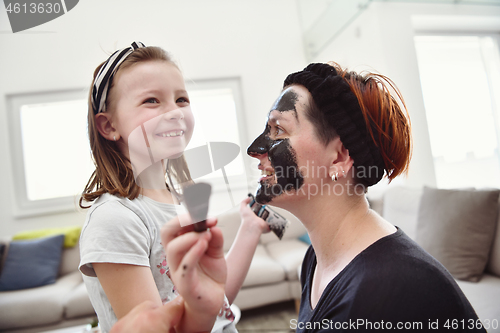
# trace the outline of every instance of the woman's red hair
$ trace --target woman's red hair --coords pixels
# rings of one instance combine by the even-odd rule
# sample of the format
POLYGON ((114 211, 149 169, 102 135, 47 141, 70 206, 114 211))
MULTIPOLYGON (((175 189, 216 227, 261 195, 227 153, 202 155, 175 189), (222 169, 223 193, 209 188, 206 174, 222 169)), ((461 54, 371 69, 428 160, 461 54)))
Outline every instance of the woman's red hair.
POLYGON ((386 172, 389 182, 402 173, 407 173, 411 158, 412 150, 411 123, 407 109, 401 93, 394 83, 387 77, 383 75, 369 72, 364 72, 360 74, 348 71, 336 63, 330 62, 329 64, 335 68, 339 76, 343 77, 357 98, 362 111, 369 134, 379 149, 383 158, 386 172))

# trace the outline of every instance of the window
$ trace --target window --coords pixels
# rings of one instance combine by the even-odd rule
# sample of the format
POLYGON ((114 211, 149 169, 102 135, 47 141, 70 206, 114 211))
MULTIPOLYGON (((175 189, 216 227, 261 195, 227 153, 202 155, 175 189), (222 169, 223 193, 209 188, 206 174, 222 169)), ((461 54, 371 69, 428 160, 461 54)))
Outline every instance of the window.
POLYGON ((74 209, 77 205, 76 195, 82 190, 87 181, 92 169, 89 146, 86 132, 87 94, 84 89, 56 92, 13 95, 7 97, 9 108, 13 185, 15 197, 14 216, 20 217, 74 209))
MULTIPOLYGON (((199 146, 204 145, 208 142, 229 142, 234 143, 240 146, 242 134, 245 130, 245 127, 237 124, 243 124, 242 117, 242 113, 237 111, 242 109, 239 93, 239 81, 229 79, 227 80, 211 80, 207 82, 202 81, 192 85, 188 84, 187 87, 191 103, 191 107, 194 114, 196 123, 193 136, 187 149, 199 146)), ((242 155, 227 166, 225 170, 227 176, 236 176, 240 179, 245 178, 244 165, 242 155)), ((208 178, 222 177, 222 170, 217 171, 206 176, 208 178)))
MULTIPOLYGON (((13 180, 16 202, 13 215, 20 217, 62 211, 74 210, 77 206, 79 196, 94 169, 88 141, 87 128, 87 91, 82 89, 58 92, 12 95, 8 97, 10 117, 13 180)), ((187 84, 196 123, 194 135, 187 149, 207 144, 208 142, 225 141, 240 145, 241 137, 244 132, 241 112, 242 106, 239 88, 239 82, 236 78, 235 79, 209 80, 187 84)), ((247 193, 245 165, 242 154, 240 154, 222 170, 217 170, 203 178, 215 185, 214 192, 220 192, 222 197, 229 188, 234 198, 242 199, 247 193), (223 177, 222 171, 227 174, 223 177)))
POLYGON ((75 195, 82 186, 88 179, 88 175, 94 170, 89 156, 90 150, 86 132, 87 104, 86 100, 72 100, 69 101, 39 104, 23 105, 20 111, 24 167, 27 199, 31 201, 48 199, 75 195))
POLYGON ((467 35, 463 36, 453 35, 423 35, 415 37, 415 43, 423 95, 438 187, 444 188, 473 187, 500 187, 500 62, 498 40, 497 36, 467 35))
POLYGON ((191 107, 196 121, 194 133, 190 143, 187 149, 204 145, 213 142, 230 142, 239 146, 239 154, 232 161, 222 168, 217 169, 213 160, 214 152, 210 151, 213 172, 195 180, 209 182, 212 186, 212 197, 210 201, 209 215, 216 215, 238 204, 248 194, 247 175, 246 167, 250 163, 245 163, 246 156, 245 151, 241 149, 241 143, 246 136, 241 94, 239 79, 221 79, 219 80, 200 80, 193 83, 187 82, 186 87, 188 91, 191 103, 191 107))

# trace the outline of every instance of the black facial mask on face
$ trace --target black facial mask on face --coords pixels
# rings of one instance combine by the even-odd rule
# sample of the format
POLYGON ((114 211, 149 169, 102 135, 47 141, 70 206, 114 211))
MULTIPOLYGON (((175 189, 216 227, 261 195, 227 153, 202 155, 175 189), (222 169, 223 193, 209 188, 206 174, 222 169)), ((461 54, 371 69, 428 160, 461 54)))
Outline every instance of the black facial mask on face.
POLYGON ((275 103, 271 109, 271 111, 276 110, 281 112, 288 111, 293 111, 296 117, 296 109, 295 105, 298 100, 298 96, 293 90, 289 89, 290 90, 287 90, 277 99, 275 103))
POLYGON ((247 153, 248 155, 253 157, 256 155, 262 155, 268 152, 272 144, 273 139, 272 141, 269 137, 270 131, 270 126, 266 124, 266 128, 262 134, 254 140, 254 141, 247 149, 247 153))
MULTIPOLYGON (((267 203, 284 192, 297 191, 302 185, 304 180, 299 171, 295 151, 290 144, 289 139, 283 139, 273 140, 269 137, 271 127, 266 124, 266 130, 247 148, 247 154, 253 157, 267 153, 270 161, 275 173, 276 183, 271 183, 264 181, 260 183, 255 197, 258 203, 263 204, 267 203)), ((292 90, 288 90, 280 96, 272 108, 271 112, 275 110, 282 112, 293 112, 296 118, 296 110, 295 105, 298 99, 297 94, 292 90)))

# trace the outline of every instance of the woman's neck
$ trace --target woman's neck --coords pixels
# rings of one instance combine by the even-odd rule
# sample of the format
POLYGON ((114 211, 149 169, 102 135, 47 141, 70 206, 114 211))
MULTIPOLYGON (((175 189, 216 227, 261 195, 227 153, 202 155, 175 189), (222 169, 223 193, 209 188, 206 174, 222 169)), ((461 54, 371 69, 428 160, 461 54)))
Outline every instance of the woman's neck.
POLYGON ((296 205, 290 211, 296 215, 303 223, 307 229, 317 257, 318 268, 337 273, 357 255, 367 247, 377 240, 395 231, 394 227, 384 220, 370 209, 364 194, 360 195, 348 195, 344 193, 344 195, 323 195, 312 197, 301 205, 296 205))
POLYGON ((317 262, 313 277, 311 289, 310 303, 313 309, 329 283, 360 253, 379 239, 392 233, 397 230, 370 209, 364 194, 360 195, 336 195, 332 194, 313 197, 309 200, 298 201, 305 203, 295 205, 290 211, 300 219, 307 229, 316 254, 317 262))
POLYGON ((334 263, 343 256, 348 249, 351 248, 364 218, 368 213, 369 209, 364 196, 349 197, 345 196, 325 196, 323 195, 311 199, 304 205, 303 212, 299 212, 300 218, 308 230, 312 243, 317 255, 319 263, 330 264, 334 263))

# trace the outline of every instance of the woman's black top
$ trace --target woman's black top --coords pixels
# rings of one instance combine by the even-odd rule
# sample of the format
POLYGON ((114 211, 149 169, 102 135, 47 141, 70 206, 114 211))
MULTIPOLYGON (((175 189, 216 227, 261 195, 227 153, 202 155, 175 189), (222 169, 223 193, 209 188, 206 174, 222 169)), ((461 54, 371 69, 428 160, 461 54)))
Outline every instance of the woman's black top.
POLYGON ((291 327, 298 332, 319 332, 350 331, 354 332, 381 331, 450 332, 485 332, 481 325, 473 308, 448 271, 439 262, 426 252, 399 228, 395 233, 382 238, 371 245, 354 258, 325 288, 315 308, 311 308, 310 298, 313 276, 316 265, 316 257, 313 247, 309 247, 304 259, 301 274, 302 294, 299 318, 291 321, 291 327))

